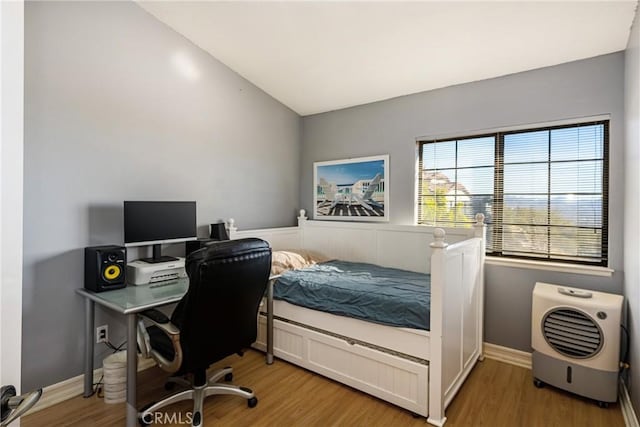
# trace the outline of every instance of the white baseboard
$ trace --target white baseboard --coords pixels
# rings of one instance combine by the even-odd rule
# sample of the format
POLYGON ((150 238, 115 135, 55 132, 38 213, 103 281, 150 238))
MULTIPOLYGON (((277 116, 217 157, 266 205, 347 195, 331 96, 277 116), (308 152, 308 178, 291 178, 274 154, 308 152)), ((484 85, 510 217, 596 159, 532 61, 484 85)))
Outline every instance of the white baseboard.
POLYGON ((622 413, 626 427, 640 427, 640 425, 631 402, 628 390, 624 381, 620 381, 619 399, 622 413))
POLYGON ((485 342, 483 347, 484 353, 484 357, 528 369, 531 369, 532 365, 532 357, 531 353, 497 345, 485 342))
MULTIPOLYGON (((32 413, 62 402, 82 394, 84 390, 84 375, 82 374, 77 376, 49 386, 45 387, 41 398, 35 406, 28 413, 32 413)), ((139 359, 138 364, 138 372, 142 371, 156 365, 155 360, 150 359, 139 359)), ((94 369, 93 378, 95 384, 102 376, 102 368, 94 369)))

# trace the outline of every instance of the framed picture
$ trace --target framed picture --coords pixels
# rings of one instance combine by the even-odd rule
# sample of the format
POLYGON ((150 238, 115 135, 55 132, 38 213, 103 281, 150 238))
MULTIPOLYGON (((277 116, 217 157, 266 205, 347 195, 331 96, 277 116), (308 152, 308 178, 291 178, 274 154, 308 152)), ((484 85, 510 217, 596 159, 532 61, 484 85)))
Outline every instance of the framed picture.
POLYGON ((389 156, 385 155, 375 156, 332 161, 314 162, 314 207, 313 218, 318 220, 365 221, 389 221, 389 156))

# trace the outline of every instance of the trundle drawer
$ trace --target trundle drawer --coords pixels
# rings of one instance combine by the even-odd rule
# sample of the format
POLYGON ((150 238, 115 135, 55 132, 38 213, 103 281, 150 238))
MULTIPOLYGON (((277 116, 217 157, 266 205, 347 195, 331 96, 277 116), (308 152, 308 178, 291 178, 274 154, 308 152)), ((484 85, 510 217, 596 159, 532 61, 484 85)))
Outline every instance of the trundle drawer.
MULTIPOLYGON (((293 324, 274 320, 274 352, 275 356, 402 407, 423 416, 428 416, 428 380, 429 366, 333 336, 328 335, 293 324)), ((266 342, 266 319, 260 315, 257 347, 263 349, 266 342)))

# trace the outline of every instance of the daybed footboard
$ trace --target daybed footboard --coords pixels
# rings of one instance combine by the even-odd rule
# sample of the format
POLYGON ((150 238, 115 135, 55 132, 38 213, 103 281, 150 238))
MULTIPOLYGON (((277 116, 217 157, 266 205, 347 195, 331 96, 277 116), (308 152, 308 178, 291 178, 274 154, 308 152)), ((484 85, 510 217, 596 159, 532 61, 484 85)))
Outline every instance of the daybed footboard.
MULTIPOLYGON (((297 307, 277 300, 272 312, 276 316, 272 330, 276 356, 283 359, 373 395, 428 418, 429 423, 440 426, 446 422, 445 411, 478 359, 482 359, 484 287, 485 228, 483 214, 478 214, 473 228, 439 229, 417 226, 308 221, 301 210, 298 227, 237 231, 232 221, 228 223, 230 238, 259 237, 269 241, 274 249, 308 249, 348 261, 364 262, 431 274, 431 332, 419 331, 408 337, 412 330, 385 326, 383 331, 375 324, 297 307)), ((265 350, 267 329, 265 316, 260 316, 259 337, 255 347, 265 350)))
POLYGON ((484 287, 484 274, 483 269, 485 253, 484 237, 485 233, 484 218, 483 214, 478 214, 474 228, 476 237, 449 245, 445 241, 445 231, 439 228, 434 231, 435 240, 431 245, 433 252, 431 259, 431 324, 430 343, 431 349, 430 368, 430 397, 428 422, 441 427, 446 421, 444 410, 453 399, 478 359, 482 358, 484 287))

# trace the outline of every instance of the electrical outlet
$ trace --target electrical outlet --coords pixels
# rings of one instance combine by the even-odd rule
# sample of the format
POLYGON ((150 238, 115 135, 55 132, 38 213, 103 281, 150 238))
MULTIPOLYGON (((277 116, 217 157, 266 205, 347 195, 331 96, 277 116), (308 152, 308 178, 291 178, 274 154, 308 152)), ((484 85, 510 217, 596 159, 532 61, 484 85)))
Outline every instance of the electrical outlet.
POLYGON ((108 342, 108 326, 107 324, 97 327, 96 332, 96 343, 104 343, 108 342))

